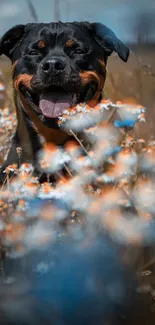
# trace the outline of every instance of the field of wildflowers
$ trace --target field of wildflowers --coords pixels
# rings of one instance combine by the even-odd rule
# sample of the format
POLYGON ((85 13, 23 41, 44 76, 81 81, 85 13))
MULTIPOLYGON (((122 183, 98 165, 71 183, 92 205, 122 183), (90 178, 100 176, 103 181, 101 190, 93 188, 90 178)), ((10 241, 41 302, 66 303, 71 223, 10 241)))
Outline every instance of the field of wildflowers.
MULTIPOLYGON (((125 282, 124 274, 120 266, 131 272, 137 281, 135 292, 147 295, 149 303, 148 311, 154 314, 155 283, 154 279, 155 205, 154 201, 155 193, 155 141, 133 136, 135 129, 141 124, 141 128, 145 127, 146 108, 134 102, 103 100, 92 109, 86 104, 81 104, 71 109, 66 110, 59 120, 59 126, 74 137, 74 141, 68 141, 63 149, 42 139, 43 148, 38 157, 40 176, 45 172, 54 174, 55 180, 52 184, 50 180, 40 185, 39 178, 34 175, 34 166, 26 162, 21 164, 22 148, 17 148, 19 159, 18 165, 10 165, 5 170, 5 179, 0 189, 0 222, 1 244, 1 272, 4 285, 2 292, 4 299, 3 314, 8 308, 8 302, 12 304, 8 293, 11 285, 15 293, 16 303, 10 311, 10 315, 15 317, 14 323, 8 323, 8 318, 5 324, 21 324, 21 318, 17 320, 17 312, 24 309, 24 304, 31 311, 25 315, 26 323, 22 320, 22 324, 43 324, 34 315, 31 302, 32 294, 29 303, 25 297, 21 303, 20 298, 24 296, 25 291, 23 276, 23 269, 27 269, 33 266, 43 277, 44 288, 40 288, 39 280, 34 279, 35 286, 34 291, 40 298, 49 286, 49 270, 53 269, 51 291, 56 299, 58 291, 53 282, 65 281, 62 285, 72 298, 76 295, 68 289, 67 283, 76 283, 77 303, 71 307, 77 315, 73 321, 71 311, 65 314, 69 307, 60 289, 56 309, 60 303, 64 306, 64 320, 55 318, 52 324, 90 324, 101 324, 101 318, 114 301, 114 307, 127 298, 128 292, 129 276, 125 282), (98 305, 106 299, 109 303, 102 312, 94 308, 95 322, 90 311, 91 305, 86 306, 81 294, 87 280, 90 280, 88 292, 84 291, 86 298, 90 297, 90 287, 96 284, 89 274, 93 267, 100 264, 104 277, 113 269, 112 275, 107 278, 105 287, 107 291, 99 295, 99 289, 96 289, 96 296, 91 299, 98 305), (85 307, 80 307, 82 311, 80 316, 76 306, 82 301, 85 307), (22 293, 17 291, 15 278, 18 278, 22 293), (91 320, 84 318, 83 313, 90 314, 91 320), (81 282, 77 274, 84 274, 84 278, 81 282), (116 255, 120 255, 119 262, 114 260, 116 255), (75 260, 79 266, 78 272, 74 265, 75 260), (56 262, 51 255, 51 250, 56 257, 56 262), (56 272, 52 263, 57 263, 56 272), (18 270, 13 271, 14 263, 18 270), (106 273, 104 260, 107 264, 106 273), (58 269, 63 271, 59 273, 58 269)), ((0 89, 0 164, 5 161, 16 125, 16 113, 6 100, 5 78, 1 74, 0 89)), ((46 309, 48 320, 50 308, 49 299, 41 300, 42 304, 46 303, 41 314, 44 320, 44 314, 46 309)), ((99 275, 95 268, 93 274, 99 275)), ((102 276, 99 281, 103 282, 102 276)))

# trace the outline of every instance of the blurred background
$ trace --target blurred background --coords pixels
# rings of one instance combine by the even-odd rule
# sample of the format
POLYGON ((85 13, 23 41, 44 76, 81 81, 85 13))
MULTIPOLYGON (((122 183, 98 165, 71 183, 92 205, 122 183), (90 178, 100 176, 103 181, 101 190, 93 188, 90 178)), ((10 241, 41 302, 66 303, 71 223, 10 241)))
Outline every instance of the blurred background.
MULTIPOLYGON (((146 123, 140 123, 136 136, 148 139, 155 137, 155 37, 155 0, 63 0, 0 0, 0 37, 10 28, 17 24, 22 24, 32 22, 48 22, 61 20, 64 21, 84 20, 100 22, 110 27, 123 42, 128 45, 131 50, 131 54, 127 63, 122 62, 115 53, 108 59, 107 76, 104 92, 105 98, 109 98, 114 101, 121 100, 131 100, 143 105, 147 108, 146 123)), ((0 164, 3 163, 4 157, 7 153, 10 145, 10 140, 15 128, 15 119, 12 88, 11 73, 11 64, 6 57, 2 56, 0 58, 0 164), (2 113, 6 110, 6 124, 2 113)), ((146 281, 146 285, 149 293, 145 304, 148 308, 149 317, 146 314, 146 322, 143 313, 143 308, 138 308, 141 315, 141 321, 132 322, 132 325, 136 324, 155 324, 155 275, 154 248, 145 254, 138 255, 137 250, 129 249, 123 260, 126 261, 130 254, 133 260, 132 265, 138 260, 138 274, 141 282, 146 281), (141 270, 146 270, 146 274, 141 274, 141 270), (147 263, 148 259, 152 260, 153 255, 153 262, 147 263), (145 275, 149 275, 148 279, 145 280, 145 275), (150 268, 147 274, 146 266, 150 268), (150 312, 151 307, 152 315, 150 312)), ((19 222, 19 228, 8 227, 8 234, 11 229, 15 239, 16 233, 20 227, 22 212, 24 216, 27 207, 26 203, 23 199, 17 204, 12 197, 12 193, 9 189, 9 180, 7 183, 6 200, 11 197, 11 201, 7 205, 4 199, 0 199, 0 212, 3 218, 5 216, 8 223, 12 215, 12 206, 15 211, 14 216, 17 217, 15 222, 19 222), (9 205, 13 200, 13 205, 9 205)), ((105 250, 106 254, 103 258, 104 263, 103 268, 107 264, 115 278, 117 274, 117 269, 115 266, 111 267, 110 260, 106 263, 106 255, 111 258, 111 251, 105 250)), ((70 284, 74 280, 74 276, 70 280, 70 272, 74 275, 74 270, 70 269, 70 264, 65 264, 66 256, 61 249, 59 256, 63 255, 66 272, 70 284)), ((40 283, 34 282, 34 291, 39 292, 41 285, 45 283, 45 289, 49 282, 47 271, 47 276, 43 282, 39 277, 40 283)), ((153 187, 151 199, 149 200, 147 195, 143 205, 148 201, 148 208, 150 203, 154 206, 154 179, 152 175, 153 181, 153 187)), ((26 183, 23 176, 23 181, 17 182, 17 189, 14 194, 19 198, 18 183, 23 189, 26 183)), ((57 267, 62 273, 58 273, 57 282, 59 283, 63 276, 64 268, 57 267)), ((11 300, 6 300, 6 307, 11 306, 15 296, 11 296, 11 300)), ((78 196, 81 204, 83 197, 76 190, 75 201, 78 196)), ((48 184, 49 188, 45 189, 47 194, 53 191, 52 185, 48 184)), ((25 308, 25 302, 21 300, 19 291, 19 299, 23 303, 24 307, 19 306, 20 312, 25 308)), ((82 252, 84 247, 89 250, 89 246, 86 241, 82 247, 82 252)), ((73 246, 71 245, 70 260, 74 254, 73 246)), ((39 185, 34 183, 34 194, 38 189, 39 185)), ((78 227, 72 230, 78 238, 78 227)), ((67 290, 71 287, 64 277, 67 290)), ((27 178, 31 189, 31 184, 29 172, 27 178)), ((96 256, 96 251, 90 247, 90 251, 96 256)), ((2 297, 5 305, 4 294, 2 290, 0 298, 2 297)), ((128 195, 128 188, 124 182, 124 187, 128 195)), ((118 287, 114 285, 114 291, 119 292, 118 287)), ((92 259, 94 265, 98 266, 99 263, 92 259)), ((99 254, 104 252, 96 246, 99 254)), ((132 223, 132 215, 127 213, 127 218, 131 218, 132 223)), ((79 262, 75 254, 76 265, 80 262, 80 257, 79 262)), ((148 217, 149 219, 152 212, 146 215, 146 221, 148 217)), ((114 195, 113 191, 117 189, 117 184, 110 195, 114 195)), ((19 254, 22 247, 18 244, 19 254)), ((150 165, 154 167, 154 158, 150 165)), ((44 220, 49 220, 46 214, 44 220)), ((130 226, 128 234, 132 233, 130 226)), ((10 287, 8 287, 9 296, 10 298, 10 287)), ((47 264, 43 264, 43 271, 47 264)), ((109 270, 106 269, 107 274, 109 277, 109 270)), ((90 281, 92 289, 94 284, 90 281)), ((97 288, 101 287, 99 281, 97 288)), ((41 209, 37 200, 38 208, 41 209)), ((78 219, 79 225, 82 222, 78 219)), ((76 282, 77 288, 80 285, 76 282)), ((71 226, 73 220, 74 216, 71 220, 71 226)), ((2 226, 0 223, 0 232, 2 226)), ((111 295, 111 289, 108 293, 111 295)), ((113 216, 114 210, 111 211, 113 216)), ((88 268, 91 268, 88 263, 88 268)), ((101 270, 102 263, 99 269, 101 270)), ((124 283, 127 285, 128 281, 124 283)), ((154 237, 154 227, 153 232, 154 237)), ((76 280, 76 270, 75 275, 76 280)))
POLYGON ((65 21, 81 20, 100 21, 108 25, 125 41, 130 43, 141 42, 151 42, 155 40, 155 34, 154 30, 155 24, 154 18, 155 14, 155 0, 150 0, 146 1, 142 0, 95 0, 97 1, 89 0, 43 0, 45 1, 37 0, 0 0, 0 33, 2 34, 9 28, 15 24, 20 23, 27 23, 33 20, 32 6, 34 6, 36 13, 36 19, 43 22, 47 22, 60 20, 65 21))
MULTIPOLYGON (((109 59, 107 79, 105 89, 105 96, 115 101, 122 100, 130 98, 147 107, 147 122, 144 127, 139 131, 141 136, 146 137, 155 135, 154 121, 155 117, 155 64, 154 60, 155 48, 155 0, 149 0, 147 1, 141 0, 51 0, 0 0, 0 36, 15 24, 26 23, 34 21, 43 22, 57 21, 60 20, 64 21, 85 20, 101 22, 105 24, 112 29, 121 40, 128 44, 132 51, 129 60, 127 64, 121 62, 115 54, 109 59)), ((6 87, 5 105, 8 104, 13 107, 11 100, 11 85, 10 64, 5 57, 1 57, 0 62, 1 77, 6 87)))

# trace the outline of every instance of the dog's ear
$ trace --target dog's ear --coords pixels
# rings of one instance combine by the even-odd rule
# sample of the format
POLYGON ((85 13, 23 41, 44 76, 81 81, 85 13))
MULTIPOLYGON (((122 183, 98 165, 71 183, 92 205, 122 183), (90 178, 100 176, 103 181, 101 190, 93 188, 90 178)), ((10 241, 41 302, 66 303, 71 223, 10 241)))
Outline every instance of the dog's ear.
POLYGON ((5 55, 9 57, 11 60, 13 52, 13 51, 17 44, 19 42, 23 35, 25 31, 25 25, 17 25, 15 26, 6 32, 3 36, 0 41, 0 55, 4 54, 5 55))
POLYGON ((90 25, 93 36, 98 44, 107 52, 107 56, 111 55, 114 50, 124 62, 127 62, 129 55, 129 48, 119 40, 116 36, 113 31, 104 25, 100 23, 91 23, 90 25))

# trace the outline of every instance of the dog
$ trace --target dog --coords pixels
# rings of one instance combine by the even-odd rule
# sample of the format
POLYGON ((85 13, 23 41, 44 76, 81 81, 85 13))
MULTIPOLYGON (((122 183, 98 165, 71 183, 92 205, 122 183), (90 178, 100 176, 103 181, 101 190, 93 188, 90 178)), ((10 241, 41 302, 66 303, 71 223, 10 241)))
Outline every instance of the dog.
MULTIPOLYGON (((66 23, 58 22, 46 24, 42 23, 36 24, 17 25, 4 34, 0 42, 0 55, 5 54, 12 62, 12 74, 18 123, 17 128, 8 157, 1 170, 0 181, 5 177, 3 172, 8 165, 17 164, 19 159, 17 151, 18 146, 22 148, 21 162, 29 162, 36 166, 38 153, 42 147, 41 136, 46 142, 50 142, 63 146, 70 136, 58 127, 58 118, 66 108, 74 106, 81 102, 86 102, 92 107, 101 100, 106 76, 106 67, 108 58, 113 52, 117 53, 121 60, 127 62, 129 55, 129 48, 122 43, 110 29, 104 25, 99 23, 80 22, 66 23)), ((112 245, 103 233, 100 239, 91 238, 90 245, 81 245, 82 251, 82 256, 72 240, 66 237, 62 245, 57 241, 53 249, 49 246, 48 251, 41 250, 36 257, 36 251, 28 256, 26 277, 33 282, 29 293, 29 285, 23 288, 18 277, 15 272, 16 280, 6 289, 7 283, 2 284, 0 300, 1 317, 3 325, 26 324, 65 324, 70 325, 80 324, 123 324, 123 319, 118 319, 122 314, 127 297, 132 302, 130 289, 131 281, 130 276, 126 278, 126 266, 119 260, 119 253, 116 249, 116 244, 112 245), (45 267, 43 274, 35 273, 36 267, 43 259, 45 267), (109 313, 115 317, 112 321, 106 318, 109 313)), ((15 261, 18 275, 20 271, 20 261, 15 261)), ((144 308, 139 308, 141 316, 144 308)), ((13 269, 11 260, 9 270, 13 269)), ((138 319, 135 323, 143 323, 138 319)), ((22 280, 22 285, 26 283, 22 280)))
POLYGON ((22 153, 21 162, 29 162, 36 166, 38 152, 42 147, 41 136, 48 142, 63 146, 70 136, 57 126, 58 118, 66 108, 74 106, 79 103, 86 102, 91 106, 95 105, 102 97, 102 92, 106 77, 106 70, 107 60, 114 50, 125 63, 129 56, 129 48, 118 39, 111 29, 100 23, 78 22, 67 23, 57 22, 55 23, 31 23, 24 25, 17 25, 5 33, 0 42, 0 55, 4 54, 12 61, 12 74, 18 123, 16 132, 13 138, 12 145, 6 161, 2 167, 1 172, 1 182, 4 176, 3 172, 8 165, 14 164, 18 164, 18 160, 17 147, 22 147, 22 153))

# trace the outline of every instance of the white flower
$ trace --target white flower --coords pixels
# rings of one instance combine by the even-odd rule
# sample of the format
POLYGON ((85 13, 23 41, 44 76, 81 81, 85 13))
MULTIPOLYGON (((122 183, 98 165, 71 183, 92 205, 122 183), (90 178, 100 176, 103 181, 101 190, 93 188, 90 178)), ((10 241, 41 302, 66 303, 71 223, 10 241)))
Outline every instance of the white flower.
POLYGON ((79 156, 81 157, 76 157, 76 158, 71 160, 70 163, 71 169, 80 172, 80 170, 85 169, 83 168, 90 167, 92 165, 91 160, 89 157, 79 156))
POLYGON ((20 166, 19 171, 21 174, 28 173, 32 173, 34 170, 34 168, 32 164, 28 163, 24 163, 20 166))
POLYGON ((100 175, 99 179, 98 177, 99 182, 108 183, 112 183, 116 180, 115 179, 113 176, 109 176, 105 174, 101 174, 103 175, 100 175))
POLYGON ((91 127, 94 126, 94 121, 91 115, 89 114, 76 114, 78 115, 74 116, 68 120, 67 119, 67 124, 69 127, 70 128, 75 131, 81 131, 83 130, 91 127))
POLYGON ((47 172, 53 173, 58 171, 62 169, 63 165, 69 162, 70 160, 70 156, 64 151, 60 148, 58 148, 52 149, 48 148, 40 151, 39 156, 40 165, 41 169, 46 171, 47 172))

